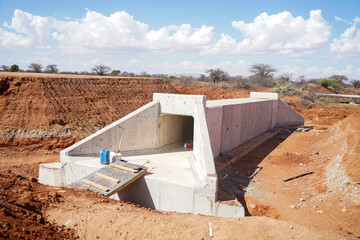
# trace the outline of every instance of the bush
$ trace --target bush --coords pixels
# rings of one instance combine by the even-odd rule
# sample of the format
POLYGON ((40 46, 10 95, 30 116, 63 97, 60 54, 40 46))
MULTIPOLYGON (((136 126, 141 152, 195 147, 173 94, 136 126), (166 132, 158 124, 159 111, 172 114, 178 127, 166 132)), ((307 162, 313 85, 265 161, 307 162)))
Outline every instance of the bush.
POLYGON ((318 82, 320 85, 324 87, 329 89, 330 88, 334 90, 336 90, 340 89, 341 85, 337 80, 333 79, 329 79, 323 78, 325 79, 319 79, 318 82))
POLYGON ((112 76, 119 76, 121 72, 120 70, 113 70, 111 73, 112 76))
POLYGON ((267 87, 273 87, 274 81, 272 78, 268 78, 255 75, 253 75, 249 77, 250 81, 258 85, 258 86, 267 87))
POLYGON ((15 64, 10 67, 10 72, 18 72, 19 70, 19 69, 18 65, 15 64))
POLYGON ((277 81, 274 83, 273 92, 278 93, 284 95, 292 96, 293 95, 301 93, 297 90, 296 91, 294 84, 290 83, 292 82, 277 81))
POLYGON ((244 78, 239 79, 235 80, 234 81, 234 87, 232 88, 237 89, 244 89, 248 90, 253 88, 252 87, 251 84, 249 80, 244 78))
POLYGON ((331 104, 331 102, 327 100, 323 97, 321 97, 320 96, 319 101, 327 105, 331 104))

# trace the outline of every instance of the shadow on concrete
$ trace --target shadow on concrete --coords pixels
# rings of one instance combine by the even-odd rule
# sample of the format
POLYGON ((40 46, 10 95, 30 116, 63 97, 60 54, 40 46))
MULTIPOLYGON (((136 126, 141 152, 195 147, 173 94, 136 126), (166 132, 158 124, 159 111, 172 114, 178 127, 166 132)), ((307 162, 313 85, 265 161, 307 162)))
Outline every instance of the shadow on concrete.
POLYGON ((254 178, 250 179, 249 177, 254 173, 261 163, 272 151, 278 147, 280 143, 284 141, 287 137, 291 135, 290 132, 282 132, 269 139, 259 146, 247 154, 234 164, 223 169, 218 173, 218 201, 227 201, 237 199, 243 206, 245 210, 245 216, 251 216, 249 212, 246 204, 245 197, 246 189, 254 178))
MULTIPOLYGON (((152 197, 145 181, 144 177, 142 177, 127 187, 117 193, 118 196, 121 201, 135 203, 147 208, 155 209, 155 205, 152 199, 152 197)), ((148 171, 147 175, 151 174, 148 171)))

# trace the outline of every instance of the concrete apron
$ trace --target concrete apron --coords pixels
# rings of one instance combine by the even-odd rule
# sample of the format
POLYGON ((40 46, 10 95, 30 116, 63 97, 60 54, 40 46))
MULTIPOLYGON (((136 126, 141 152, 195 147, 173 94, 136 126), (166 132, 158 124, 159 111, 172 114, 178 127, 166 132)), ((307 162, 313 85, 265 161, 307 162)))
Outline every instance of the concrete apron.
MULTIPOLYGON (((197 207, 193 204, 202 199, 195 199, 197 190, 195 180, 190 161, 194 151, 184 151, 183 146, 176 146, 167 153, 145 154, 141 154, 123 157, 125 161, 139 165, 145 164, 148 169, 148 173, 143 177, 136 181, 126 188, 111 196, 112 199, 138 204, 144 207, 166 211, 173 211, 183 213, 203 214, 201 210, 196 211, 197 207)), ((73 156, 71 162, 61 165, 61 163, 56 163, 40 164, 39 173, 42 179, 47 179, 47 181, 42 183, 55 186, 66 186, 77 180, 82 178, 98 170, 105 166, 100 164, 99 156, 84 155, 82 156, 73 156)), ((207 214, 222 217, 243 217, 245 213, 243 207, 239 204, 234 203, 230 205, 218 201, 213 208, 215 208, 214 214, 207 214)), ((210 201, 205 198, 205 202, 210 201)))

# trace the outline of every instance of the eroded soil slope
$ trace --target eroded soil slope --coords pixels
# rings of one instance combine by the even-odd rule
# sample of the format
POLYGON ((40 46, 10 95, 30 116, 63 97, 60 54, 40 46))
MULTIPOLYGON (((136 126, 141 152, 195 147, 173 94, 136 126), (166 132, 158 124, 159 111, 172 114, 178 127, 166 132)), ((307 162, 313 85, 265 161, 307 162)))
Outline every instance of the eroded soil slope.
POLYGON ((251 215, 264 215, 281 220, 289 221, 304 226, 315 227, 319 229, 330 229, 348 234, 347 238, 360 237, 360 170, 359 148, 360 144, 360 115, 353 114, 333 125, 328 131, 314 130, 307 132, 296 132, 289 136, 286 131, 272 138, 248 154, 230 168, 226 169, 220 177, 221 190, 226 191, 235 189, 239 198, 245 198, 247 209, 251 215), (251 174, 258 166, 262 167, 261 171, 249 182, 244 183, 243 179, 251 174), (300 175, 306 173, 312 173, 286 182, 282 180, 300 175), (230 175, 223 181, 224 174, 230 175))
POLYGON ((49 149, 56 147, 65 147, 75 142, 78 138, 82 138, 124 116, 151 101, 154 92, 163 93, 177 93, 176 89, 164 79, 148 78, 120 78, 116 77, 76 76, 32 74, 19 74, 1 73, 0 78, 0 145, 15 146, 37 144, 41 147, 47 144, 49 149))

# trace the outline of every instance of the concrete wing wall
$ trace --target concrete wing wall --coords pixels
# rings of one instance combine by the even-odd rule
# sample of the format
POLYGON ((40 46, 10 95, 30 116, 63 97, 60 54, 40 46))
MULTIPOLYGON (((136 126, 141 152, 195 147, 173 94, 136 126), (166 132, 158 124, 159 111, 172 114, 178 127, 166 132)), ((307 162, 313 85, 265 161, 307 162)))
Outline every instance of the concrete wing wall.
POLYGON ((152 102, 148 104, 95 133, 79 142, 62 151, 61 152, 61 161, 66 161, 66 155, 98 154, 104 148, 108 149, 115 152, 118 148, 121 136, 122 138, 121 151, 155 148, 158 144, 156 139, 157 133, 157 127, 160 110, 160 104, 157 102, 152 102))
POLYGON ((277 121, 277 125, 278 127, 295 125, 299 125, 304 124, 304 117, 302 116, 293 109, 290 106, 279 99, 278 102, 278 108, 277 121))
POLYGON ((220 147, 220 151, 228 151, 234 148, 273 128, 276 122, 275 118, 276 114, 272 114, 278 109, 274 109, 274 101, 278 100, 269 100, 267 101, 251 102, 234 105, 222 106, 221 144, 220 147))

